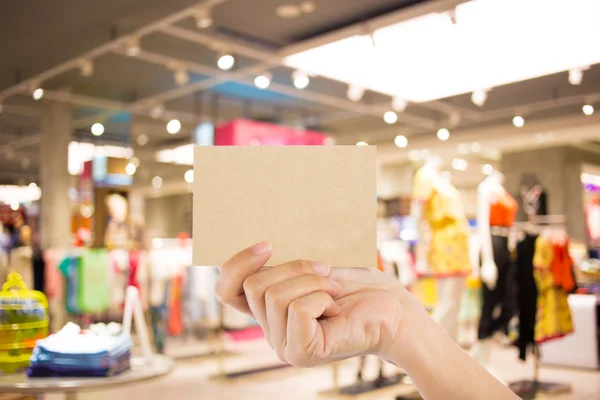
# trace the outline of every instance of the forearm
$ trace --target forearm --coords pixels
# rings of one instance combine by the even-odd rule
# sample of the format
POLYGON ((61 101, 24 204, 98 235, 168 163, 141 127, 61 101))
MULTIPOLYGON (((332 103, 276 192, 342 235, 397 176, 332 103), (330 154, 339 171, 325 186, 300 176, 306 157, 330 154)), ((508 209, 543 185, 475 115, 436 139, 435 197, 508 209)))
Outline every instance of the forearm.
POLYGON ((505 400, 518 398, 512 392, 490 374, 474 360, 440 329, 434 321, 419 304, 415 304, 411 311, 402 332, 397 336, 402 339, 395 342, 390 350, 390 361, 404 369, 410 377, 422 396, 427 400, 505 400))

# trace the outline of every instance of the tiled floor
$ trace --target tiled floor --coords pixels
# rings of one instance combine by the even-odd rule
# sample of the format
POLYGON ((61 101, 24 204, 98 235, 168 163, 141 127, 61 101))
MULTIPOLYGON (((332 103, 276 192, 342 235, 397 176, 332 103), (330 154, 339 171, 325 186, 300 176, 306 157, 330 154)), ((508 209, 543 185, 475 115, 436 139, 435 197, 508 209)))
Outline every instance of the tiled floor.
MULTIPOLYGON (((213 358, 178 362, 176 369, 169 376, 133 386, 110 391, 81 394, 79 398, 85 400, 142 399, 146 400, 159 399, 185 400, 190 399, 220 399, 303 400, 329 398, 322 393, 333 388, 333 369, 329 366, 307 370, 289 369, 266 373, 259 376, 242 378, 230 381, 214 377, 223 371, 235 371, 242 369, 273 364, 277 361, 270 349, 264 343, 256 342, 239 352, 235 355, 219 361, 213 358)), ((544 367, 540 371, 540 379, 571 383, 574 390, 570 394, 548 397, 557 400, 600 400, 600 372, 551 368, 544 367)), ((532 377, 533 371, 531 360, 526 363, 518 362, 516 350, 497 348, 492 355, 492 362, 494 370, 499 377, 508 382, 532 377)), ((357 360, 349 360, 341 364, 339 370, 340 384, 345 385, 353 382, 356 372, 357 360)), ((405 385, 366 396, 356 397, 354 399, 386 399, 393 400, 397 394, 410 392, 412 387, 405 385)), ((377 365, 376 359, 370 359, 367 374, 372 376, 376 373, 377 365)), ((386 369, 387 373, 393 373, 394 368, 387 364, 386 369)), ((60 400, 61 395, 48 396, 52 400, 60 400)))

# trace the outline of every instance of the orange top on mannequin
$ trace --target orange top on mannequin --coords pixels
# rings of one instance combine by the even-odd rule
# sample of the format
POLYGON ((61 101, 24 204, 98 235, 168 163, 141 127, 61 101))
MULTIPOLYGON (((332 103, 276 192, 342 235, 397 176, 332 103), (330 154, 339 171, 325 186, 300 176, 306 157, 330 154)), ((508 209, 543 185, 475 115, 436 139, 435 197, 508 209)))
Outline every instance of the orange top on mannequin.
POLYGON ((496 199, 498 200, 490 205, 490 226, 511 227, 514 223, 518 206, 516 201, 508 192, 504 192, 501 196, 496 199))

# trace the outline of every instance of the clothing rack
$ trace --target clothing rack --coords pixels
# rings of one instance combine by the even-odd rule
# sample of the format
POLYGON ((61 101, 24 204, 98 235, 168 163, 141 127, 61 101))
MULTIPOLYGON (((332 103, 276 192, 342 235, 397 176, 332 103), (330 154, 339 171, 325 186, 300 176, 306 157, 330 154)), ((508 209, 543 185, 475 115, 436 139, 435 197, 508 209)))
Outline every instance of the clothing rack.
MULTIPOLYGON (((567 393, 571 392, 572 388, 571 384, 566 383, 548 382, 539 380, 540 359, 540 351, 539 346, 534 343, 532 347, 533 359, 534 357, 532 379, 526 379, 514 382, 508 385, 512 391, 523 399, 534 399, 538 393, 550 394, 567 393)), ((530 216, 528 222, 518 222, 514 224, 513 229, 520 233, 526 233, 539 235, 546 229, 550 227, 564 227, 566 223, 566 217, 563 215, 543 215, 541 216, 530 216)))

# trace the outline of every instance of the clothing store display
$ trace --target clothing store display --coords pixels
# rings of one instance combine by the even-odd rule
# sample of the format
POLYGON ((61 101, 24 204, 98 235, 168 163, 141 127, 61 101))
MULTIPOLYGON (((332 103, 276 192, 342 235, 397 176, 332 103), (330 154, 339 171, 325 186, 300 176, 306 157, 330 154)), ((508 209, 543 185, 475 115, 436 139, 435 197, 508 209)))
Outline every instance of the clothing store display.
POLYGON ((508 247, 508 238, 502 236, 492 235, 492 242, 494 262, 498 270, 498 276, 496 284, 494 288, 490 289, 487 285, 483 285, 482 291, 483 297, 483 304, 478 331, 478 336, 479 340, 488 338, 498 331, 506 333, 508 324, 513 314, 513 294, 512 290, 513 274, 511 256, 508 247))
POLYGON ((9 255, 9 272, 16 272, 20 274, 27 288, 34 288, 33 259, 33 249, 29 246, 20 246, 12 249, 9 255))
POLYGON ((588 233, 589 238, 592 243, 596 245, 600 245, 600 200, 597 196, 590 203, 586 205, 585 209, 586 215, 586 226, 588 233))
POLYGON ((535 329, 535 343, 541 343, 565 336, 573 331, 572 319, 565 288, 574 289, 574 282, 564 277, 571 274, 572 262, 567 252, 568 241, 561 243, 553 242, 551 238, 542 235, 536 239, 534 261, 534 275, 538 291, 537 310, 537 315, 535 329))
POLYGON ((110 309, 116 311, 121 310, 125 301, 125 291, 129 278, 129 251, 122 249, 113 249, 108 252, 110 266, 109 270, 109 280, 111 289, 110 294, 110 309))
POLYGON ((59 265, 59 269, 65 278, 67 283, 66 286, 66 308, 68 313, 77 314, 81 312, 78 302, 78 286, 77 288, 79 277, 79 265, 81 261, 80 257, 69 255, 62 260, 59 265))
POLYGON ((55 334, 51 335, 47 338, 38 341, 31 357, 31 364, 27 371, 28 377, 57 377, 61 376, 70 377, 101 377, 112 376, 128 369, 132 343, 128 334, 122 333, 115 336, 109 334, 105 331, 98 335, 98 330, 83 331, 76 325, 68 322, 65 327, 55 334))
POLYGON ((431 237, 428 250, 428 263, 433 276, 440 277, 465 276, 472 271, 469 259, 468 238, 468 225, 460 199, 460 193, 447 179, 440 179, 437 175, 430 172, 430 167, 424 166, 415 173, 413 185, 413 197, 424 204, 423 219, 428 222, 431 232, 431 237))
POLYGON ((81 262, 79 265, 79 307, 83 313, 95 313, 107 310, 109 306, 108 255, 106 249, 86 249, 81 251, 81 262))
POLYGON ((534 344, 535 325, 537 310, 537 301, 538 293, 533 272, 533 261, 537 236, 533 235, 527 234, 523 240, 517 244, 517 266, 516 271, 517 305, 516 309, 519 317, 519 323, 517 345, 519 349, 519 358, 525 360, 528 347, 534 344))

